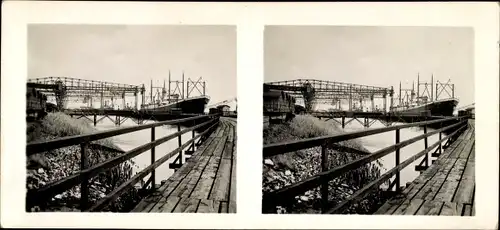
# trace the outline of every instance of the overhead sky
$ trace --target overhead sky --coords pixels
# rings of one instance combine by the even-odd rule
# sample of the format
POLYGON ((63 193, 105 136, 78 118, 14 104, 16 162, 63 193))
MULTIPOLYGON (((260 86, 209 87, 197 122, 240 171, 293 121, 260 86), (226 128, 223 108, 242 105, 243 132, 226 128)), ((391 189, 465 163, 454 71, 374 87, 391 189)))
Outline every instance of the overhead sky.
POLYGON ((167 88, 169 69, 173 80, 181 80, 183 70, 186 80, 190 78, 195 81, 200 77, 206 82, 206 94, 211 97, 210 104, 236 97, 236 26, 142 25, 29 25, 28 30, 28 78, 34 78, 52 76, 62 76, 92 80, 97 80, 134 85, 145 84, 147 90, 152 78, 154 86, 163 86, 163 79, 167 80, 167 88))
MULTIPOLYGON (((448 27, 379 27, 347 26, 266 26, 264 34, 264 54, 265 82, 296 79, 302 78, 335 81, 385 87, 393 86, 395 90, 399 90, 399 81, 403 84, 402 88, 411 88, 412 81, 417 81, 417 74, 420 74, 420 82, 430 82, 432 73, 435 81, 446 82, 449 78, 455 85, 455 95, 460 101, 459 106, 466 105, 474 102, 474 34, 472 28, 448 27)), ((445 98, 447 94, 443 92, 440 97, 445 98)))

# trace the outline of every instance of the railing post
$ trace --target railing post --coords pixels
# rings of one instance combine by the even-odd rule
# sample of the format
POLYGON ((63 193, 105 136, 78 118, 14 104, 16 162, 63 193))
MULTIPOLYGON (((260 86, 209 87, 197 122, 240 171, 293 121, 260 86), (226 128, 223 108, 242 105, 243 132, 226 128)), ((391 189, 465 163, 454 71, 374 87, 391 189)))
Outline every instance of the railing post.
MULTIPOLYGON (((395 176, 396 183, 395 186, 396 186, 395 191, 398 192, 400 191, 400 172, 398 169, 395 176)), ((395 153, 395 167, 397 167, 400 163, 400 149, 401 148, 397 147, 395 153)), ((400 129, 397 129, 395 139, 396 145, 400 143, 400 129)))
MULTIPOLYGON (((321 191, 321 195, 322 203, 321 208, 322 206, 322 212, 326 211, 329 198, 328 187, 328 180, 323 180, 322 182, 321 191)), ((321 162, 322 170, 323 172, 328 170, 329 163, 328 161, 327 144, 325 143, 321 145, 321 162)))
MULTIPOLYGON (((428 166, 428 152, 426 152, 425 157, 425 168, 429 167, 428 166)), ((426 150, 428 147, 428 140, 427 135, 424 140, 424 146, 426 150)), ((427 125, 424 125, 424 134, 427 134, 427 125)))
MULTIPOLYGON (((89 188, 88 185, 88 177, 84 175, 81 182, 80 193, 81 191, 80 206, 81 212, 85 211, 87 207, 88 203, 89 188)), ((83 143, 79 146, 81 146, 81 153, 80 170, 85 170, 88 166, 88 162, 86 150, 87 150, 87 144, 89 143, 83 143)))
POLYGON ((96 126, 97 122, 97 115, 94 115, 94 126, 96 126))
MULTIPOLYGON (((192 133, 192 138, 193 140, 191 146, 192 149, 191 150, 194 154, 195 150, 195 140, 194 142, 195 135, 195 131, 193 128, 192 133)), ((196 124, 196 123, 193 119, 193 126, 197 125, 196 124)))
MULTIPOLYGON (((154 168, 151 172, 151 190, 154 191, 155 187, 155 170, 154 168)), ((156 161, 155 154, 155 147, 154 145, 151 149, 151 166, 156 161)), ((152 127, 151 130, 151 142, 155 141, 155 127, 152 127)))
MULTIPOLYGON (((182 155, 182 148, 179 152, 179 165, 182 165, 183 164, 182 160, 183 162, 182 155)), ((178 137, 178 141, 179 149, 182 145, 182 141, 181 136, 183 135, 179 135, 178 137)), ((182 131, 181 130, 181 127, 179 123, 178 125, 178 132, 182 131)))
POLYGON ((345 116, 342 116, 342 127, 344 130, 345 126, 345 116))
POLYGON ((442 132, 439 132, 439 142, 440 140, 439 147, 439 154, 443 153, 442 152, 442 142, 441 144, 442 136, 442 132))

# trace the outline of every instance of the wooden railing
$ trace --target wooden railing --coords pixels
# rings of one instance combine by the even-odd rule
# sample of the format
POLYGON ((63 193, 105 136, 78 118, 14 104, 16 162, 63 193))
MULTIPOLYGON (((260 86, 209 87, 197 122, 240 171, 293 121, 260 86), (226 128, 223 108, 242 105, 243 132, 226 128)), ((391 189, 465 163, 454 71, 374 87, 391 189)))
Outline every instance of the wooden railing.
POLYGON ((98 211, 103 209, 111 202, 118 198, 128 188, 133 186, 143 179, 147 175, 151 174, 150 178, 143 186, 143 190, 150 184, 153 191, 155 188, 155 169, 176 154, 178 154, 177 158, 182 159, 183 150, 188 147, 184 154, 193 153, 195 149, 195 143, 198 138, 198 144, 203 141, 216 128, 219 123, 220 114, 214 114, 153 123, 98 132, 89 134, 70 136, 53 140, 40 142, 27 143, 27 156, 39 153, 45 153, 50 150, 76 145, 80 145, 81 153, 80 171, 69 176, 48 184, 40 188, 28 190, 26 202, 27 207, 42 203, 50 199, 56 195, 68 190, 75 186, 80 185, 81 190, 80 207, 81 211, 98 211), (148 150, 151 150, 151 164, 135 175, 106 196, 96 202, 93 206, 89 207, 88 194, 89 196, 89 179, 109 170, 118 165, 148 150), (99 140, 115 136, 129 133, 146 129, 151 129, 151 142, 145 144, 105 161, 89 167, 88 162, 87 150, 92 141, 99 140), (177 137, 179 147, 168 153, 159 159, 155 159, 155 147, 177 137), (155 128, 160 127, 165 125, 178 125, 178 132, 157 139, 155 137, 155 128), (192 131, 192 138, 183 144, 181 140, 181 135, 192 131), (193 126, 181 130, 181 123, 184 123, 193 121, 193 126), (195 136, 195 130, 203 130, 202 132, 195 136))
POLYGON ((455 117, 429 121, 418 122, 388 127, 371 129, 360 131, 334 135, 311 138, 281 143, 270 144, 263 147, 263 157, 264 159, 274 156, 304 149, 321 146, 321 164, 322 172, 298 182, 274 191, 263 194, 263 212, 267 213, 274 212, 277 205, 285 205, 294 200, 294 197, 315 188, 320 187, 322 209, 322 213, 337 213, 355 201, 362 199, 371 190, 389 180, 395 175, 395 179, 390 183, 389 190, 396 185, 396 191, 400 191, 400 171, 414 161, 425 155, 423 162, 427 167, 428 154, 431 150, 439 146, 438 150, 441 154, 442 142, 448 140, 447 144, 457 138, 459 133, 463 131, 467 126, 467 121, 468 115, 464 117, 455 117), (387 155, 395 151, 395 158, 396 166, 362 188, 349 197, 344 201, 331 208, 328 197, 328 182, 343 174, 360 167, 387 155), (395 144, 382 149, 370 154, 363 154, 364 156, 343 165, 330 169, 328 165, 328 159, 327 148, 335 149, 338 147, 337 142, 345 141, 362 137, 383 133, 395 130, 395 144), (400 162, 400 149, 424 138, 424 149, 403 162, 400 162), (400 139, 400 130, 406 128, 419 126, 424 126, 424 134, 402 141, 400 139), (450 125, 431 132, 427 132, 427 125, 452 121, 454 120, 458 121, 450 125), (427 137, 439 133, 439 141, 428 147, 427 137), (452 133, 443 138, 441 134, 447 130, 452 133))

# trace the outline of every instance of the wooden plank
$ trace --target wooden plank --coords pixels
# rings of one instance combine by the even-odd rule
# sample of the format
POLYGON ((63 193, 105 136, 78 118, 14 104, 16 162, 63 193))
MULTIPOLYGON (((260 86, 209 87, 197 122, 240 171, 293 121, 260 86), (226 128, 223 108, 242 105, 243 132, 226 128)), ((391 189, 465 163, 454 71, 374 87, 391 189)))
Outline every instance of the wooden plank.
POLYGON ((418 211, 417 211, 416 215, 439 215, 439 214, 444 203, 445 202, 430 200, 426 200, 422 205, 418 211))
POLYGON ((237 164, 236 159, 233 159, 232 162, 231 173, 230 190, 228 208, 228 213, 236 213, 237 206, 236 205, 236 162, 237 164))
POLYGON ((394 213, 394 212, 401 204, 405 199, 405 197, 396 197, 398 198, 393 198, 389 200, 380 207, 374 214, 385 214, 390 215, 394 213))
POLYGON ((161 193, 157 192, 155 192, 142 200, 137 204, 131 212, 148 212, 155 206, 157 202, 161 197, 161 193))
POLYGON ((234 132, 236 128, 235 125, 229 123, 229 127, 230 127, 228 131, 229 137, 229 138, 232 142, 234 136, 234 132))
POLYGON ((180 199, 179 197, 169 197, 168 201, 164 196, 158 203, 150 212, 172 212, 178 203, 180 199))
MULTIPOLYGON (((402 212, 402 210, 407 208, 411 199, 415 197, 416 199, 421 198, 415 196, 417 193, 422 192, 425 188, 430 189, 435 182, 431 179, 435 178, 439 171, 441 178, 446 166, 451 169, 452 165, 450 165, 451 159, 447 158, 447 153, 449 154, 451 152, 460 144, 460 141, 455 141, 439 158, 437 162, 429 167, 429 168, 420 175, 405 189, 402 192, 398 197, 391 199, 379 209, 376 213, 379 214, 388 214, 392 213, 396 211, 399 207, 401 209, 397 212, 402 212), (406 198, 406 201, 404 205, 402 204, 406 198)), ((424 194, 419 195, 423 196, 424 194)))
POLYGON ((217 137, 223 137, 225 132, 226 132, 227 127, 228 128, 226 123, 225 122, 221 122, 221 128, 220 132, 217 133, 217 137))
POLYGON ((437 159, 436 162, 442 162, 446 160, 448 158, 450 158, 450 156, 453 152, 459 148, 462 143, 462 140, 458 139, 457 139, 446 149, 444 151, 437 159))
POLYGON ((431 178, 433 178, 436 173, 438 172, 439 168, 437 165, 431 165, 428 169, 414 180, 413 183, 402 191, 400 196, 402 196, 406 198, 411 199, 429 182, 431 178))
POLYGON ((425 200, 432 200, 439 190, 445 181, 448 174, 455 164, 456 160, 457 159, 447 159, 446 164, 442 165, 444 166, 439 167, 438 171, 427 183, 417 194, 415 194, 414 198, 424 199, 425 200))
POLYGON ((472 205, 470 204, 465 204, 464 207, 463 216, 471 216, 472 214, 472 205))
POLYGON ((227 136, 223 136, 225 137, 221 137, 217 138, 218 143, 217 144, 217 145, 213 151, 204 153, 204 155, 209 156, 214 156, 221 157, 224 146, 226 142, 227 136))
POLYGON ((223 121, 220 121, 220 128, 219 132, 218 132, 216 137, 222 137, 222 133, 223 133, 227 126, 223 121))
POLYGON ((201 146, 197 149, 196 150, 193 154, 193 156, 197 155, 201 155, 201 153, 203 153, 210 145, 213 141, 214 139, 215 138, 211 136, 207 138, 208 139, 204 141, 201 146))
POLYGON ((457 147, 461 142, 463 140, 458 139, 453 142, 451 144, 445 151, 451 151, 457 147))
POLYGON ((392 214, 395 215, 403 215, 410 204, 410 199, 405 199, 394 211, 392 214))
POLYGON ((200 178, 203 171, 208 164, 210 157, 208 156, 200 156, 197 162, 198 163, 187 175, 186 174, 184 179, 176 188, 169 196, 171 196, 188 197, 198 182, 200 178))
POLYGON ((467 159, 469 156, 471 152, 474 145, 474 141, 472 139, 465 142, 467 142, 467 143, 465 148, 458 154, 458 158, 465 159, 467 159))
POLYGON ((464 204, 460 203, 445 201, 447 202, 444 202, 442 209, 439 215, 450 216, 460 216, 462 215, 463 205, 464 204))
POLYGON ((230 176, 231 172, 231 160, 229 159, 222 159, 218 170, 217 173, 214 185, 209 196, 209 199, 220 201, 227 201, 229 197, 230 180, 231 180, 230 176))
POLYGON ((234 136, 234 128, 233 126, 229 129, 224 150, 222 157, 226 159, 231 159, 231 157, 233 150, 234 146, 233 142, 234 136))
POLYGON ((191 197, 201 199, 208 199, 212 186, 214 183, 218 167, 220 163, 221 158, 219 157, 212 156, 209 161, 207 167, 203 170, 202 175, 199 181, 193 190, 193 191, 190 196, 191 197))
POLYGON ((218 135, 221 131, 222 129, 223 131, 223 125, 219 120, 219 122, 215 130, 210 136, 217 137, 218 135))
POLYGON ((169 197, 169 198, 165 204, 160 208, 160 212, 173 212, 174 209, 178 204, 180 200, 180 198, 178 197, 169 197))
POLYGON ((237 150, 237 146, 235 141, 233 144, 233 148, 232 155, 231 159, 234 161, 238 158, 236 158, 237 150))
POLYGON ((219 209, 219 202, 211 200, 203 199, 201 199, 198 208, 197 213, 218 213, 219 209))
POLYGON ((467 139, 465 138, 471 131, 471 129, 470 128, 466 128, 466 130, 460 135, 458 139, 467 139))
POLYGON ((474 143, 472 150, 471 148, 471 152, 468 159, 468 162, 475 162, 475 145, 474 143))
POLYGON ((424 187, 429 186, 429 183, 433 183, 432 180, 438 172, 442 169, 441 166, 442 165, 446 164, 450 160, 446 159, 443 161, 439 161, 432 165, 425 171, 416 178, 407 188, 403 190, 402 194, 407 196, 409 199, 413 198, 416 194, 424 188, 424 187))
POLYGON ((475 169, 475 162, 472 162, 468 161, 458 187, 456 194, 454 195, 453 202, 462 203, 472 203, 473 196, 475 187, 475 181, 474 177, 475 169))
POLYGON ((159 212, 160 208, 166 203, 166 199, 165 197, 161 197, 160 199, 149 212, 159 212))
POLYGON ((412 199, 409 204, 406 208, 402 214, 405 215, 415 215, 415 214, 419 209, 422 204, 423 204, 424 200, 420 199, 412 199))
POLYGON ((471 129, 470 128, 466 128, 466 129, 459 137, 459 138, 464 140, 468 138, 465 137, 471 132, 471 129))
POLYGON ((192 213, 196 212, 197 209, 200 202, 200 200, 199 199, 187 198, 182 198, 179 202, 175 208, 173 212, 178 213, 192 213))
POLYGON ((233 141, 229 139, 229 136, 225 144, 224 150, 222 156, 223 159, 229 159, 229 161, 232 157, 232 153, 234 149, 233 142, 233 141))
POLYGON ((139 203, 134 210, 138 210, 142 211, 149 212, 162 197, 167 197, 173 189, 175 189, 180 182, 184 178, 182 177, 185 173, 190 171, 194 162, 187 162, 176 172, 169 178, 167 180, 165 184, 161 186, 151 195, 145 198, 141 201, 139 203))
POLYGON ((443 201, 449 201, 451 202, 455 193, 457 189, 463 172, 466 164, 466 159, 458 159, 453 168, 450 172, 442 186, 439 190, 434 198, 434 200, 443 201))
POLYGON ((200 155, 208 156, 211 155, 211 154, 215 149, 219 143, 220 142, 220 138, 218 137, 214 137, 212 142, 210 144, 210 146, 209 146, 205 149, 204 150, 200 155))
POLYGON ((469 129, 469 133, 465 136, 465 139, 471 139, 471 138, 474 134, 474 130, 469 124, 469 128, 467 129, 469 129))
POLYGON ((220 204, 219 212, 222 213, 228 213, 228 202, 224 201, 221 201, 220 204))
POLYGON ((449 158, 458 158, 459 154, 463 151, 467 144, 467 140, 463 139, 458 147, 451 152, 449 156, 449 158))
MULTIPOLYGON (((171 177, 167 179, 167 182, 158 190, 162 192, 163 197, 167 197, 168 198, 173 191, 179 186, 185 178, 186 175, 189 174, 194 167, 194 164, 198 161, 193 161, 196 159, 189 159, 189 161, 176 171, 171 177)), ((200 157, 196 157, 197 160, 200 157)))

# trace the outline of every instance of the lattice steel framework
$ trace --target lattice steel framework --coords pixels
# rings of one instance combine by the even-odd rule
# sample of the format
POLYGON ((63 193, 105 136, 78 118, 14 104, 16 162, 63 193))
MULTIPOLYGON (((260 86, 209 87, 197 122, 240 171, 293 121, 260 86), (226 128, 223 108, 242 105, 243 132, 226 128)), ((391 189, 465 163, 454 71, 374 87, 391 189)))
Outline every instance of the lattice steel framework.
POLYGON ((28 83, 35 85, 39 90, 49 97, 55 97, 56 102, 59 109, 64 109, 69 98, 83 99, 83 101, 90 101, 90 105, 93 98, 99 98, 101 102, 101 109, 104 105, 103 101, 106 98, 119 98, 123 99, 124 106, 125 108, 125 97, 131 95, 135 97, 135 109, 138 102, 137 98, 139 93, 144 94, 145 90, 143 85, 133 85, 114 83, 102 81, 89 80, 66 77, 44 77, 42 78, 28 79, 28 83))
POLYGON ((374 104, 373 100, 376 98, 382 98, 384 103, 384 112, 386 108, 386 100, 388 96, 392 98, 394 91, 392 87, 380 87, 364 85, 345 83, 331 81, 307 79, 298 79, 296 80, 269 82, 264 84, 264 86, 273 89, 282 90, 287 92, 299 99, 303 100, 307 111, 311 111, 316 103, 321 103, 330 104, 341 108, 341 102, 346 100, 349 105, 349 111, 353 111, 353 102, 358 101, 361 103, 366 100, 370 100, 372 105, 372 110, 374 110, 374 104))

